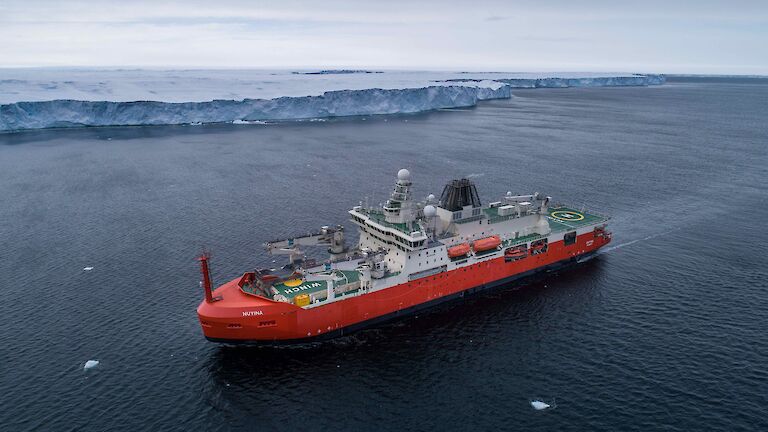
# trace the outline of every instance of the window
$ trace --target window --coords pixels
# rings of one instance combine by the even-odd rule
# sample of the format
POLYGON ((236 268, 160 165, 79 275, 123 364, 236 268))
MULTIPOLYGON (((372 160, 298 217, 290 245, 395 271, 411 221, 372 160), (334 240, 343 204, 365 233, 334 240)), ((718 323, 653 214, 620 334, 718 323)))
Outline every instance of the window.
POLYGON ((564 245, 566 246, 570 245, 575 244, 576 240, 576 232, 574 231, 575 232, 570 232, 565 234, 564 237, 564 245))
POLYGON ((455 220, 461 219, 462 215, 462 213, 461 211, 457 211, 452 214, 452 219, 455 220))
POLYGON ((472 211, 472 216, 476 216, 480 215, 481 208, 474 208, 472 211))

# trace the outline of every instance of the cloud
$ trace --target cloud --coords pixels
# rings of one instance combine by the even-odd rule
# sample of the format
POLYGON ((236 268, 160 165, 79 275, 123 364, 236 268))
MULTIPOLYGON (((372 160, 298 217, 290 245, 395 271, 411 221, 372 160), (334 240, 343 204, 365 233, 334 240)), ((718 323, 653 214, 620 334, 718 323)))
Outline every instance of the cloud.
POLYGON ((545 2, 521 0, 512 5, 502 1, 423 1, 355 2, 328 0, 321 3, 297 0, 272 1, 220 0, 216 2, 197 0, 161 2, 138 0, 132 2, 76 0, 70 2, 3 0, 0 5, 0 66, 81 66, 228 67, 363 67, 422 69, 591 70, 597 71, 638 70, 654 72, 768 73, 768 2, 737 1, 727 4, 704 0, 675 2, 648 0, 641 5, 603 0, 579 2, 556 0, 545 2))

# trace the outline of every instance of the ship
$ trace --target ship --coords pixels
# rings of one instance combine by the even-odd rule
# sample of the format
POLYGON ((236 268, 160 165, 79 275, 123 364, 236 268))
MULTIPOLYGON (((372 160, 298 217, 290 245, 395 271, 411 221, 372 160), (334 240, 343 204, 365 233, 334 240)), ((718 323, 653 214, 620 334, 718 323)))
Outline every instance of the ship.
POLYGON ((212 342, 231 344, 241 343, 263 345, 298 344, 339 337, 451 301, 459 301, 469 295, 502 286, 536 273, 550 271, 590 259, 612 239, 607 227, 610 217, 591 210, 554 203, 549 196, 538 193, 519 195, 508 192, 497 200, 483 206, 473 181, 467 178, 453 179, 446 184, 439 198, 431 193, 422 201, 415 199, 411 172, 402 168, 397 174, 393 190, 386 201, 378 206, 358 205, 349 210, 350 221, 357 229, 358 238, 355 247, 346 246, 344 226, 323 226, 317 231, 265 243, 267 254, 287 260, 285 265, 248 271, 214 289, 211 278, 209 253, 203 253, 199 258, 204 299, 196 310, 204 336, 212 342), (327 248, 328 259, 309 258, 305 251, 313 247, 327 248))

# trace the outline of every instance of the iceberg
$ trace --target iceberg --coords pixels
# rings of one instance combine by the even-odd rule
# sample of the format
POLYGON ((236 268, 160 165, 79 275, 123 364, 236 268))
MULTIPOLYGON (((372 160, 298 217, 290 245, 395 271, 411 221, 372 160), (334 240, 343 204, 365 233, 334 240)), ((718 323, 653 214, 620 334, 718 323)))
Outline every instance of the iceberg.
POLYGON ((346 70, 299 74, 287 71, 93 71, 18 70, 16 74, 4 72, 0 80, 0 132, 35 129, 104 126, 165 125, 216 123, 259 124, 269 121, 320 119, 333 117, 404 114, 451 108, 473 107, 480 101, 511 98, 513 88, 585 87, 608 86, 642 86, 663 84, 662 75, 565 73, 561 75, 506 73, 401 72, 362 73, 369 71, 346 70))
POLYGON ((100 362, 96 360, 87 360, 83 367, 83 370, 87 370, 92 369, 98 366, 100 362))
POLYGON ((364 74, 373 73, 383 73, 383 71, 360 70, 344 69, 328 69, 330 70, 325 70, 305 72, 294 71, 293 74, 319 75, 342 74, 347 74, 366 73, 364 74))
POLYGON ((550 402, 548 403, 541 400, 535 399, 530 401, 530 404, 532 408, 538 411, 553 409, 557 407, 556 403, 554 399, 550 402))

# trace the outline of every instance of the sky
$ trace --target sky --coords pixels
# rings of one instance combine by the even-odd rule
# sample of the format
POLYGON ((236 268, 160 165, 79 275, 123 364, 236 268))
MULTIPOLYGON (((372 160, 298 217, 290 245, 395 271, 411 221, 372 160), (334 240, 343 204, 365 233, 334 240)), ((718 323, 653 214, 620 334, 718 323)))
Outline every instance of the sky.
POLYGON ((623 1, 619 0, 457 1, 333 1, 274 0, 270 1, 220 0, 213 1, 75 0, 0 0, 0 67, 140 67, 163 68, 357 68, 490 71, 611 71, 664 73, 735 74, 768 74, 768 0, 753 1, 667 0, 623 1))

